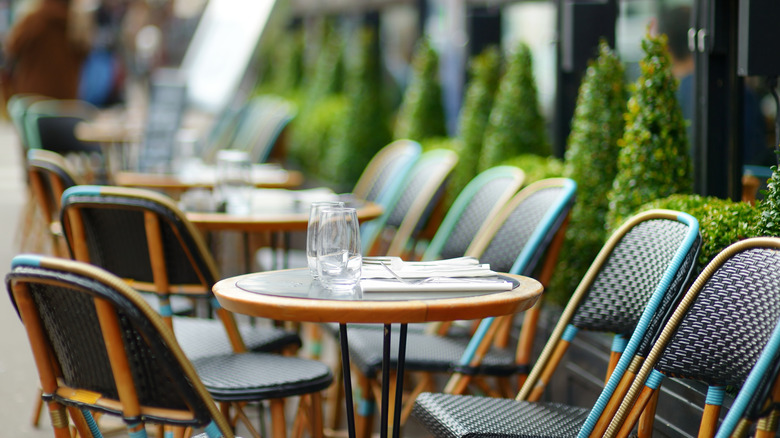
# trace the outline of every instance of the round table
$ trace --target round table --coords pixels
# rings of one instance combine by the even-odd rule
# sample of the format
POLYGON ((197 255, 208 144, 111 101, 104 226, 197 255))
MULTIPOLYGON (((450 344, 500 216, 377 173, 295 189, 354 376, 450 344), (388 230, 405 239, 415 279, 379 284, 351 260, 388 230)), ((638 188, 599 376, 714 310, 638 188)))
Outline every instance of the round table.
POLYGON ((307 268, 249 274, 225 279, 214 284, 213 291, 221 306, 236 313, 279 320, 306 322, 335 322, 340 324, 340 339, 349 433, 350 438, 355 437, 354 413, 352 404, 351 381, 346 323, 384 323, 384 346, 380 437, 386 438, 388 425, 390 344, 391 324, 400 324, 395 407, 393 422, 393 438, 399 434, 404 358, 408 323, 473 319, 507 315, 523 311, 534 305, 541 295, 543 287, 537 280, 519 275, 501 274, 504 278, 513 282, 513 290, 501 292, 484 292, 479 290, 450 292, 398 292, 394 293, 372 292, 360 292, 350 295, 334 295, 311 278, 307 268))
MULTIPOLYGON (((121 171, 114 174, 114 184, 121 186, 146 188, 163 190, 167 192, 182 192, 194 188, 206 188, 210 189, 214 187, 215 181, 206 179, 189 181, 173 174, 156 174, 136 172, 121 171)), ((253 182, 256 188, 279 188, 286 189, 299 187, 303 182, 303 176, 301 172, 281 169, 275 169, 266 176, 258 175, 253 182)))

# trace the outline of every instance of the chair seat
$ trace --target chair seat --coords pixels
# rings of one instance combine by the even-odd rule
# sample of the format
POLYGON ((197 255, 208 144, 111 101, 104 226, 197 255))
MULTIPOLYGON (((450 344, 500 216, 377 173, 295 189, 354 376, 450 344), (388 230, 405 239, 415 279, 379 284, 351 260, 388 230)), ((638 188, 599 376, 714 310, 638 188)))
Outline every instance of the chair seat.
MULTIPOLYGON (((175 335, 184 352, 190 360, 210 356, 229 354, 232 350, 227 334, 221 321, 216 319, 191 318, 187 317, 175 317, 173 321, 175 335)), ((261 326, 253 326, 241 323, 238 327, 248 351, 257 352, 276 352, 288 346, 301 347, 301 340, 297 333, 273 327, 261 326)))
MULTIPOLYGON (((407 344, 405 360, 405 370, 410 371, 441 372, 452 372, 457 371, 469 374, 475 373, 477 369, 458 366, 458 362, 466 349, 470 338, 463 336, 441 336, 409 331, 407 335, 407 344)), ((373 377, 381 371, 382 359, 383 331, 369 328, 349 327, 348 332, 351 362, 366 376, 373 377)), ((486 356, 478 370, 480 375, 499 376, 510 376, 526 368, 515 363, 514 350, 492 348, 486 356)), ((397 363, 398 331, 394 328, 391 338, 391 367, 397 363)))
POLYGON ((483 397, 434 393, 423 393, 417 398, 412 415, 421 422, 435 437, 460 438, 492 437, 513 438, 569 437, 576 437, 589 412, 589 409, 553 403, 534 403, 517 401, 513 399, 483 397))
POLYGON ((192 361, 196 371, 214 400, 219 401, 234 401, 263 400, 288 397, 312 393, 327 388, 334 381, 329 367, 322 362, 268 353, 246 353, 204 357, 192 361))

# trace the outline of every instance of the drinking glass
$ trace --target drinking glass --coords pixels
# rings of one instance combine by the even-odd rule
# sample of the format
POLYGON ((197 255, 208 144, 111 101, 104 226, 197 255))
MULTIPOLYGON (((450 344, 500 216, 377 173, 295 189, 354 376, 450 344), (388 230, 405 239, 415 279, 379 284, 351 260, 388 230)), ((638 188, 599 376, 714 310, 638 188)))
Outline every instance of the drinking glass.
POLYGON ((232 214, 251 214, 251 199, 253 186, 251 173, 252 169, 248 153, 237 150, 223 150, 218 152, 217 156, 216 179, 215 192, 219 203, 225 205, 225 212, 232 214))
POLYGON ((318 233, 316 239, 317 268, 320 281, 325 287, 337 292, 355 292, 360 279, 362 262, 359 227, 355 208, 339 207, 327 207, 322 209, 319 216, 318 233))
POLYGON ((316 248, 317 236, 319 221, 319 215, 322 209, 328 207, 344 207, 344 203, 339 201, 319 201, 311 203, 307 232, 306 253, 308 266, 312 277, 316 279, 319 278, 316 261, 317 259, 316 248))

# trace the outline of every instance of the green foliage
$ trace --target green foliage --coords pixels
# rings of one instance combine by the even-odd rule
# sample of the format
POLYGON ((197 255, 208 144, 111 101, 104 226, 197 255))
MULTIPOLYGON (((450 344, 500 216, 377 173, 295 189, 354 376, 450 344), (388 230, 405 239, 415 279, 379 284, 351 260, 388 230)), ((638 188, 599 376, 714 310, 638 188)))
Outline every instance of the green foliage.
POLYGON ((501 56, 499 50, 495 47, 490 47, 470 61, 470 78, 459 117, 459 129, 458 136, 460 140, 452 149, 459 154, 459 161, 453 171, 448 191, 456 196, 479 172, 479 163, 485 132, 493 105, 495 94, 499 84, 501 68, 501 56))
POLYGON ((576 181, 578 186, 577 197, 566 233, 564 248, 557 269, 558 274, 553 279, 550 289, 555 291, 556 301, 565 304, 606 240, 606 217, 609 207, 607 196, 617 172, 618 141, 623 133, 627 94, 624 84, 624 68, 619 59, 603 40, 600 45, 598 58, 590 63, 580 87, 567 148, 564 175, 576 181))
POLYGON ((322 176, 331 182, 337 190, 350 190, 371 158, 384 146, 390 142, 391 136, 388 119, 382 80, 381 59, 376 49, 376 35, 368 29, 360 31, 355 41, 359 46, 348 52, 356 55, 348 64, 345 90, 348 106, 343 117, 337 122, 320 167, 322 176))
POLYGON ((346 115, 348 104, 346 97, 341 93, 319 99, 316 103, 311 104, 291 122, 289 142, 289 158, 296 163, 310 175, 320 175, 322 171, 321 166, 324 151, 326 151, 334 134, 334 129, 346 115))
POLYGON ((344 83, 343 40, 337 29, 330 23, 325 26, 323 33, 322 43, 318 50, 312 78, 307 91, 307 99, 311 104, 315 104, 321 99, 325 97, 343 92, 344 83))
POLYGON ((685 212, 693 216, 699 221, 702 240, 702 249, 698 260, 699 268, 702 268, 727 246, 744 239, 759 236, 757 224, 760 214, 759 209, 745 202, 736 202, 713 197, 702 197, 698 195, 674 195, 641 205, 635 213, 656 208, 670 209, 685 212))
POLYGON ((778 166, 772 166, 772 174, 770 178, 767 182, 767 190, 763 191, 764 197, 758 205, 760 215, 757 227, 759 235, 766 236, 780 237, 780 175, 778 170, 778 166))
POLYGON ((533 75, 531 50, 526 44, 520 43, 516 51, 509 57, 506 70, 500 81, 498 92, 489 119, 478 169, 483 170, 494 166, 508 158, 523 154, 550 155, 550 146, 546 135, 544 119, 540 111, 535 80, 533 75))
POLYGON ((280 38, 270 53, 272 59, 269 66, 265 71, 262 80, 256 89, 257 94, 275 94, 285 97, 289 97, 301 87, 304 80, 304 40, 303 29, 298 29, 280 38))
POLYGON ((428 138, 435 137, 442 137, 447 135, 442 97, 441 85, 438 78, 438 55, 427 39, 423 38, 418 43, 412 61, 412 76, 411 81, 405 92, 399 111, 394 133, 396 139, 408 138, 417 141, 423 141, 428 138))
POLYGON ((563 161, 552 156, 545 157, 533 154, 523 154, 507 159, 497 164, 502 165, 515 166, 523 170, 525 174, 525 179, 524 186, 543 179, 561 177, 564 171, 564 165, 563 161))
POLYGON ((641 43, 646 56, 640 61, 641 74, 633 86, 633 94, 629 100, 625 131, 620 143, 621 148, 618 159, 618 172, 609 196, 610 209, 607 219, 611 227, 623 221, 642 203, 676 194, 690 193, 692 186, 692 174, 685 123, 675 94, 678 84, 671 72, 671 63, 667 48, 665 34, 658 37, 649 36, 641 43))

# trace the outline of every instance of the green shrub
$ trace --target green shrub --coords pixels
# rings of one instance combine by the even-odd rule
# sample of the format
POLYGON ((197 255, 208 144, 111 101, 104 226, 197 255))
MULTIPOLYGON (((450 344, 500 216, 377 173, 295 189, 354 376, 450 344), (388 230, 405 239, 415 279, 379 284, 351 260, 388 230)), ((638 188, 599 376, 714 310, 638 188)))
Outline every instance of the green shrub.
POLYGON ((404 94, 395 125, 394 138, 399 139, 410 139, 420 142, 429 138, 442 137, 447 135, 438 65, 439 60, 438 55, 427 39, 423 38, 418 43, 412 61, 412 74, 411 81, 404 94))
POLYGON ((675 194, 691 193, 692 185, 692 176, 685 122, 675 94, 678 84, 671 71, 671 64, 666 44, 666 35, 655 37, 649 36, 641 43, 646 56, 640 61, 641 74, 633 86, 633 93, 629 101, 624 134, 620 142, 620 151, 618 159, 618 172, 609 195, 610 209, 607 220, 612 227, 624 220, 643 203, 675 194))
POLYGON ((330 145, 331 139, 334 135, 334 129, 346 115, 348 104, 346 97, 342 94, 335 94, 320 99, 298 114, 296 118, 291 121, 289 143, 289 158, 308 174, 319 177, 323 172, 321 166, 323 155, 330 145))
POLYGON ((555 276, 550 284, 551 294, 558 303, 566 303, 606 240, 606 216, 609 209, 607 198, 617 171, 618 140, 622 137, 623 133, 627 94, 624 84, 624 65, 603 40, 600 45, 598 58, 590 63, 580 87, 565 159, 564 176, 575 180, 578 186, 576 200, 566 232, 564 245, 555 276))
POLYGON ((318 50, 315 64, 310 83, 307 88, 306 97, 311 104, 314 104, 323 98, 336 94, 342 93, 344 88, 344 80, 343 41, 340 34, 330 22, 325 27, 323 34, 322 43, 318 50))
POLYGON ((780 237, 780 175, 778 170, 778 166, 772 166, 772 174, 767 183, 767 190, 763 191, 764 197, 758 204, 760 215, 757 227, 759 235, 764 236, 780 237))
MULTIPOLYGON (((499 50, 495 47, 490 47, 470 61, 470 78, 466 90, 463 104, 459 116, 458 141, 452 148, 459 156, 459 160, 452 174, 449 193, 456 195, 479 173, 479 162, 486 129, 500 77, 501 65, 501 56, 499 50)), ((449 199, 450 203, 455 199, 449 199)))
POLYGON ((302 28, 292 32, 286 33, 278 39, 273 49, 269 49, 271 61, 265 71, 261 81, 257 86, 256 94, 274 94, 289 98, 293 94, 299 91, 303 84, 305 75, 304 48, 304 37, 302 28))
POLYGON ((564 170, 564 166, 563 161, 552 156, 545 157, 533 154, 522 154, 503 161, 498 165, 504 165, 515 166, 523 170, 525 174, 525 179, 524 186, 533 182, 548 178, 553 178, 562 177, 564 170))
POLYGON ((492 167, 511 157, 524 154, 534 154, 542 156, 550 155, 551 151, 546 132, 544 119, 540 111, 535 80, 533 75, 531 50, 525 43, 520 43, 516 51, 508 58, 506 70, 501 79, 486 131, 479 166, 480 171, 492 167))
POLYGON ((379 150, 391 141, 391 134, 389 126, 382 78, 381 59, 376 50, 376 37, 373 31, 365 29, 360 32, 354 42, 358 44, 357 48, 348 52, 356 55, 347 66, 345 88, 345 93, 348 103, 344 116, 340 118, 335 127, 320 167, 323 178, 331 182, 336 190, 347 191, 351 189, 370 160, 379 150))
POLYGON ((713 197, 704 197, 697 195, 673 195, 666 198, 658 199, 640 206, 635 213, 657 208, 669 209, 685 212, 696 218, 699 222, 702 241, 702 248, 698 261, 698 268, 702 268, 720 252, 728 246, 738 241, 758 235, 757 223, 760 213, 759 209, 745 202, 736 202, 713 197))

